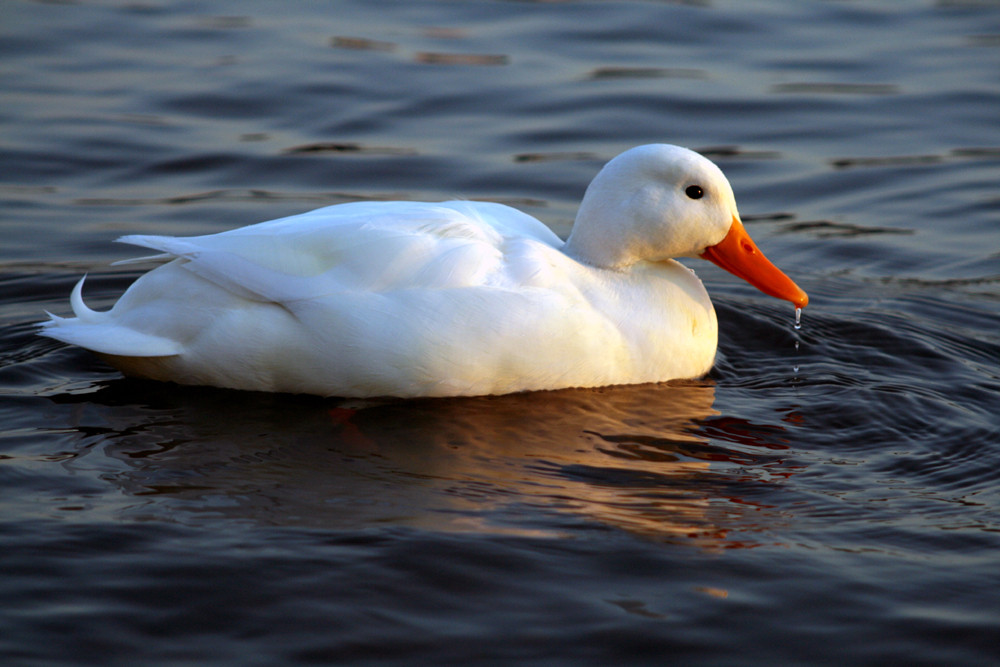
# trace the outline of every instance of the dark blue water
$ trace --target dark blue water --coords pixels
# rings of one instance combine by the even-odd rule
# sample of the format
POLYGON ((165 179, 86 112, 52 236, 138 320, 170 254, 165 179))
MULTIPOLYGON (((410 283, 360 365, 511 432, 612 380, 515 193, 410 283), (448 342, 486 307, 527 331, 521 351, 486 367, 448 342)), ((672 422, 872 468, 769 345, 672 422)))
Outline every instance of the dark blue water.
POLYGON ((986 0, 851 2, 223 2, 60 3, 3 1, 0 12, 0 662, 21 665, 526 664, 828 664, 987 665, 1000 660, 1000 5, 986 0), (139 273, 110 263, 135 252, 111 241, 122 233, 201 234, 355 199, 468 197, 511 202, 566 234, 584 188, 604 160, 635 144, 669 141, 704 151, 725 169, 757 244, 812 297, 797 333, 791 309, 703 262, 691 262, 710 288, 720 319, 720 357, 708 379, 659 385, 488 398, 374 404, 190 388, 126 380, 85 352, 33 335, 46 310, 66 315, 70 288, 86 272, 91 306, 108 307, 139 273))

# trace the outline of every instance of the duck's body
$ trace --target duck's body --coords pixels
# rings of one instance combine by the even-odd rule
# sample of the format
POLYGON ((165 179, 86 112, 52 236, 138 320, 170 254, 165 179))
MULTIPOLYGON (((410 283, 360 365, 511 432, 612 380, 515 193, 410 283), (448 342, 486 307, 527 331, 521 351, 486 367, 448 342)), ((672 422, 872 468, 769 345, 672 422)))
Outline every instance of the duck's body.
MULTIPOLYGON (((98 313, 84 306, 79 283, 71 301, 76 318, 52 318, 41 333, 95 351, 126 374, 153 379, 244 389, 358 397, 486 395, 532 390, 650 382, 701 376, 712 367, 717 345, 717 321, 708 294, 695 274, 669 257, 700 254, 720 242, 738 222, 728 184, 714 165, 692 152, 670 146, 646 146, 627 152, 608 165, 589 188, 570 239, 565 244, 541 222, 505 205, 473 202, 363 202, 339 205, 214 235, 186 238, 130 236, 120 240, 163 252, 173 260, 139 278, 109 312, 98 313), (693 178, 717 200, 691 209, 712 209, 699 226, 669 230, 676 220, 639 213, 678 206, 666 200, 693 178), (649 241, 653 226, 666 224, 667 243, 649 241), (677 185, 676 169, 688 172, 677 185)), ((674 210, 677 220, 692 216, 674 210)))

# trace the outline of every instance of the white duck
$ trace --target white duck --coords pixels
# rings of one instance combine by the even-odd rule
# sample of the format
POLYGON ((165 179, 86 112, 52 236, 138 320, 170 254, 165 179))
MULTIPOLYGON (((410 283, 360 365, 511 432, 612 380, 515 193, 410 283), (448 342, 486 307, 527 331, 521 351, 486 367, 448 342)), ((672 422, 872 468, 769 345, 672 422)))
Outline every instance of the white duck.
POLYGON ((805 307, 809 297, 763 256, 743 229, 730 185, 716 165, 694 152, 670 144, 634 147, 609 162, 589 185, 566 243, 538 220, 501 204, 473 202, 364 202, 343 204, 216 234, 196 237, 126 236, 118 240, 160 251, 173 260, 140 277, 108 312, 93 311, 83 303, 81 278, 70 299, 75 318, 50 317, 40 333, 93 351, 127 375, 190 384, 350 397, 486 395, 549 389, 653 382, 702 376, 712 368, 717 346, 717 319, 702 281, 672 258, 703 256, 773 296, 805 307))

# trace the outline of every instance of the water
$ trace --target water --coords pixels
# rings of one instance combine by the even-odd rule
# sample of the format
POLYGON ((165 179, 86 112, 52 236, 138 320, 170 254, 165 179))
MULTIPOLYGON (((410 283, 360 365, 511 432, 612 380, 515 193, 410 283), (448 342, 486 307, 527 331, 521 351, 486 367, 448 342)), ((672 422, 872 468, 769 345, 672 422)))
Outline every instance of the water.
POLYGON ((994 664, 1000 657, 1000 224, 1000 4, 993 2, 403 2, 279 3, 249 2, 39 3, 1 2, 0 171, 0 656, 5 664, 752 664, 994 664), (566 234, 584 187, 603 161, 632 145, 656 140, 691 146, 715 159, 731 179, 747 227, 765 253, 811 295, 804 327, 789 328, 786 306, 703 262, 690 262, 709 287, 720 318, 720 356, 709 378, 659 385, 506 397, 377 404, 187 388, 125 380, 86 353, 33 335, 44 310, 67 315, 69 291, 85 272, 90 306, 107 308, 141 271, 111 264, 135 252, 110 241, 124 233, 204 234, 354 199, 473 197, 513 203, 566 234))

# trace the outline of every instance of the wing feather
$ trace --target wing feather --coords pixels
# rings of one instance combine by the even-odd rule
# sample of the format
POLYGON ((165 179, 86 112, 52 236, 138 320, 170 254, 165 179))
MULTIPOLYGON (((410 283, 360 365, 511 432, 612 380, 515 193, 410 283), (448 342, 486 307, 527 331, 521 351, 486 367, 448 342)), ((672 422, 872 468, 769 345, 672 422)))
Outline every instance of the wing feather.
MULTIPOLYGON (((553 232, 533 218, 504 205, 474 202, 448 202, 441 204, 409 202, 361 202, 335 206, 214 235, 184 238, 143 235, 124 236, 118 240, 184 259, 184 268, 240 297, 286 305, 350 290, 385 292, 401 289, 440 289, 509 282, 509 277, 498 277, 510 269, 506 255, 512 238, 535 240, 539 246, 557 246, 563 244, 553 232)), ((522 248, 517 259, 519 275, 536 275, 542 267, 525 267, 522 248)))

